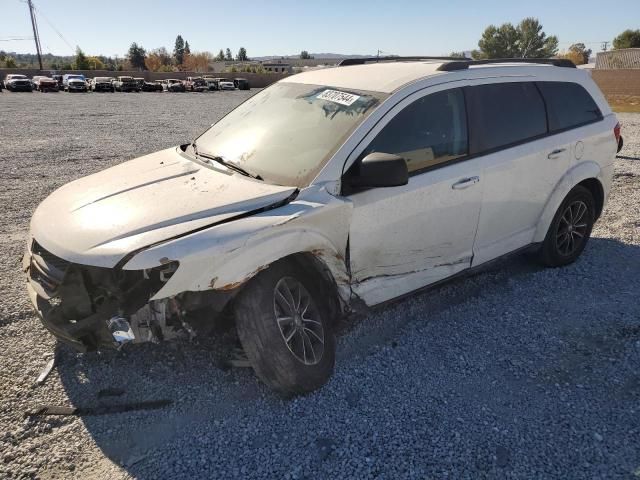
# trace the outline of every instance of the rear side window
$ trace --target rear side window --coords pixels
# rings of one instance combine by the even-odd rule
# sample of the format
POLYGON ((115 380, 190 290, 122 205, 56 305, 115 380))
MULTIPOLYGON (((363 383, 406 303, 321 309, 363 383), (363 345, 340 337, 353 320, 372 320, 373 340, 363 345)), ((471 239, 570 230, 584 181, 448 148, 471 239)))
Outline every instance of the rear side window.
POLYGON ((543 135, 547 133, 547 122, 544 102, 536 86, 531 82, 516 82, 481 85, 466 88, 470 130, 470 149, 472 154, 482 153, 510 146, 543 135))
POLYGON ((560 131, 598 121, 602 119, 602 115, 597 105, 589 93, 580 85, 576 83, 562 82, 538 82, 537 84, 545 100, 547 106, 549 122, 549 128, 551 132, 560 131))
POLYGON ((403 157, 406 161, 409 172, 421 170, 466 156, 468 144, 464 96, 460 88, 430 94, 417 100, 398 113, 380 132, 363 153, 362 157, 373 152, 395 154, 403 157))

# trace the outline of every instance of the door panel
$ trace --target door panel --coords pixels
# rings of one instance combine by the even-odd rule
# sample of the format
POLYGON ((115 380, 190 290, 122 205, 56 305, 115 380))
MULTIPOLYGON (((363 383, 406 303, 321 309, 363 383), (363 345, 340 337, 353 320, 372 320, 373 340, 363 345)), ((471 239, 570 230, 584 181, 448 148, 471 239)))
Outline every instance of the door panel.
POLYGON ((570 146, 563 141, 562 136, 548 136, 548 118, 544 100, 539 90, 532 81, 504 82, 472 86, 465 89, 469 116, 471 152, 483 159, 482 175, 484 184, 482 204, 474 250, 474 266, 515 250, 531 243, 538 220, 549 196, 568 166, 570 146))
POLYGON ((484 157, 482 209, 480 215, 474 251, 473 265, 476 266, 527 245, 532 242, 538 220, 550 194, 563 174, 568 168, 570 147, 562 142, 560 138, 547 137, 530 143, 491 154, 484 157), (546 156, 557 150, 561 150, 550 158, 546 156))
POLYGON ((474 239, 482 197, 482 181, 470 181, 467 188, 453 189, 453 185, 474 176, 481 177, 476 161, 470 160, 441 168, 411 177, 408 185, 401 187, 374 189, 350 195, 354 205, 350 234, 350 248, 353 291, 370 306, 409 292, 452 275, 470 266, 474 239))

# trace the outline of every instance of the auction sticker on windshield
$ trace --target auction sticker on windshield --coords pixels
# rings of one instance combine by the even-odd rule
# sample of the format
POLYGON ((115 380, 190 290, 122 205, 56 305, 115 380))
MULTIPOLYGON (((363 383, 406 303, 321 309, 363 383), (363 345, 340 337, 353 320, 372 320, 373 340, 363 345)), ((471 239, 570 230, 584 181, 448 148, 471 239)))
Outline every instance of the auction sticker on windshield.
POLYGON ((329 89, 322 92, 316 98, 336 103, 347 106, 350 106, 356 101, 360 98, 360 96, 344 92, 329 89))

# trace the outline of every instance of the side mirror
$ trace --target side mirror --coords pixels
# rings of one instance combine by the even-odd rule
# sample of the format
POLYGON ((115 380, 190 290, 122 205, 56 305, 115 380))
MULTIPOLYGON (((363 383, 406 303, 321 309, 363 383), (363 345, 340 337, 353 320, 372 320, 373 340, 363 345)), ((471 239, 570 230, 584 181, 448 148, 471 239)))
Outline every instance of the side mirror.
POLYGON ((373 152, 362 159, 359 168, 358 174, 351 177, 349 182, 351 187, 357 188, 370 187, 390 187, 406 185, 408 182, 408 171, 406 161, 401 157, 396 155, 376 152, 373 152))

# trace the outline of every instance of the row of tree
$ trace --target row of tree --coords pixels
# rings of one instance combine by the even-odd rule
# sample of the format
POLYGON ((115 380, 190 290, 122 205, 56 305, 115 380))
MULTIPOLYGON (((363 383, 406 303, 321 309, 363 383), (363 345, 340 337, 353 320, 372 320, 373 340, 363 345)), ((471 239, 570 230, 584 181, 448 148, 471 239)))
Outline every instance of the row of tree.
MULTIPOLYGON (((524 19, 518 24, 505 23, 499 26, 490 25, 484 31, 478 43, 478 49, 472 51, 471 56, 475 59, 514 58, 548 58, 555 57, 571 59, 576 65, 588 63, 592 50, 586 48, 584 43, 574 43, 565 51, 559 52, 557 36, 553 35, 549 36, 545 33, 538 19, 529 17, 524 19)), ((640 48, 640 30, 625 30, 613 40, 614 49, 635 48, 640 48)), ((451 52, 452 57, 465 57, 463 52, 451 52)))
MULTIPOLYGON (((233 61, 234 59, 230 49, 226 47, 226 53, 222 48, 216 56, 209 52, 192 52, 188 41, 184 40, 182 36, 178 35, 175 41, 173 51, 171 55, 164 47, 157 48, 147 53, 143 47, 134 42, 130 47, 127 54, 127 60, 132 68, 141 70, 162 71, 183 71, 181 70, 200 72, 206 72, 211 70, 210 64, 215 61, 233 61)), ((249 59, 245 48, 241 47, 235 57, 236 61, 248 61, 249 59)))
MULTIPOLYGON (((148 52, 136 42, 132 43, 124 60, 101 55, 88 57, 78 46, 75 57, 59 57, 49 54, 44 55, 45 62, 50 69, 75 70, 117 70, 132 69, 158 71, 188 71, 205 72, 210 71, 210 64, 215 61, 249 61, 246 49, 242 46, 234 57, 230 49, 220 49, 217 55, 207 52, 192 52, 188 41, 178 34, 175 41, 173 52, 169 53, 165 47, 156 48, 148 52)), ((587 63, 592 52, 582 43, 575 43, 565 51, 559 52, 557 36, 547 36, 538 20, 534 18, 526 18, 516 25, 506 23, 499 26, 491 25, 485 29, 478 43, 478 48, 470 53, 474 59, 508 58, 534 58, 557 57, 567 58, 578 64, 587 63)), ((0 50, 0 64, 8 68, 35 66, 36 56, 31 54, 14 54, 15 58, 0 50)), ((640 30, 624 30, 613 41, 613 49, 640 48, 640 30)), ((314 58, 304 49, 300 54, 301 60, 314 58)), ((452 57, 465 57, 463 52, 451 52, 452 57)))

